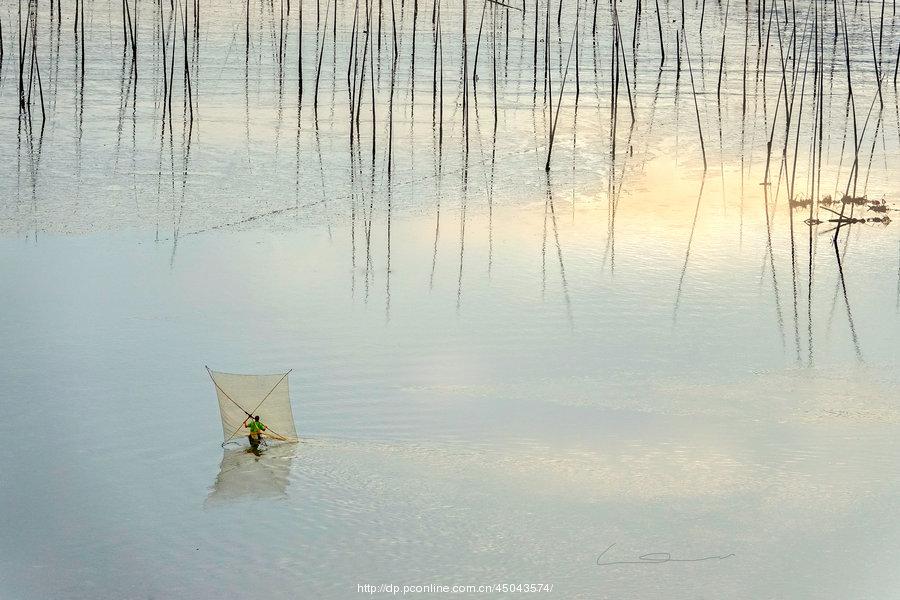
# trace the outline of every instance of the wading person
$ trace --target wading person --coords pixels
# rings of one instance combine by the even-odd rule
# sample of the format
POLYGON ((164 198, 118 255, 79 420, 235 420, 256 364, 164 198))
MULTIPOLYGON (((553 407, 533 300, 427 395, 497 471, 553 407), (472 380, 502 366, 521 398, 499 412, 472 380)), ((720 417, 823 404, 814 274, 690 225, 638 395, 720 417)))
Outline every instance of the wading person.
POLYGON ((260 422, 260 418, 258 414, 254 417, 248 416, 243 423, 243 427, 248 427, 250 431, 248 438, 252 451, 257 451, 262 439, 262 432, 266 431, 267 426, 260 422))

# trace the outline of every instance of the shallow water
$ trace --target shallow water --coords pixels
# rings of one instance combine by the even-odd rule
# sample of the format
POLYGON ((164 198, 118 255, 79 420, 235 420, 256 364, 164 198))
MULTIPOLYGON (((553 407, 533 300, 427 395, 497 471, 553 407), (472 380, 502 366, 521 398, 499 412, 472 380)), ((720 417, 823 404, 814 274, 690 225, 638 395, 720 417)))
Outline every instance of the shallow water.
MULTIPOLYGON (((118 7, 91 5, 82 119, 69 21, 64 21, 60 53, 46 57, 49 117, 43 132, 17 118, 16 77, 9 51, 0 76, 0 271, 3 409, 15 426, 0 485, 0 543, 0 580, 15 582, 9 597, 355 597, 358 585, 549 583, 558 598, 888 598, 894 595, 900 533, 890 515, 900 494, 896 344, 900 328, 900 236, 895 223, 845 226, 835 249, 827 224, 807 228, 808 208, 791 211, 787 199, 791 163, 774 154, 770 187, 761 186, 782 72, 772 62, 763 81, 756 76, 755 13, 748 15, 751 48, 748 113, 742 117, 745 14, 728 19, 722 113, 715 94, 725 8, 710 2, 699 34, 700 7, 687 6, 689 38, 709 168, 704 172, 688 73, 677 75, 673 53, 680 8, 665 2, 668 66, 659 74, 655 14, 645 6, 635 61, 630 42, 634 7, 619 7, 636 107, 634 128, 621 90, 615 134, 610 134, 610 9, 600 5, 595 64, 587 7, 582 7, 578 103, 569 73, 550 174, 543 172, 552 113, 532 75, 533 11, 497 40, 502 69, 494 113, 489 54, 482 54, 465 153, 459 73, 459 7, 445 10, 444 138, 432 127, 431 6, 419 8, 416 77, 407 50, 400 52, 392 130, 388 122, 391 40, 385 23, 374 127, 364 96, 359 143, 351 151, 345 74, 353 7, 341 3, 335 68, 326 42, 317 129, 313 115, 315 9, 304 5, 304 102, 298 130, 296 63, 292 57, 279 89, 276 4, 252 5, 252 43, 245 76, 242 8, 215 4, 205 13, 194 76, 197 115, 185 125, 180 86, 174 90, 174 124, 162 121, 155 7, 141 7, 145 48, 132 101, 123 102, 118 7), (221 429, 213 388, 203 367, 249 373, 288 369, 300 444, 270 448, 259 457, 220 443, 221 429)), ((843 194, 852 160, 841 46, 827 39, 821 194, 843 194)), ((896 204, 900 182, 891 166, 900 157, 895 90, 886 88, 863 136, 858 192, 896 204)), ((875 92, 866 3, 847 7, 860 126, 875 92)), ((557 92, 575 16, 564 10, 551 87, 557 92)), ((882 69, 889 70, 897 23, 887 7, 882 69)), ((809 155, 798 151, 797 197, 810 191, 809 155)), ((410 43, 411 6, 397 7, 403 48, 410 43)), ((296 57, 296 30, 291 30, 284 56, 296 57)), ((808 147, 811 112, 799 138, 808 147)), ((4 30, 15 14, 2 7, 4 30)))

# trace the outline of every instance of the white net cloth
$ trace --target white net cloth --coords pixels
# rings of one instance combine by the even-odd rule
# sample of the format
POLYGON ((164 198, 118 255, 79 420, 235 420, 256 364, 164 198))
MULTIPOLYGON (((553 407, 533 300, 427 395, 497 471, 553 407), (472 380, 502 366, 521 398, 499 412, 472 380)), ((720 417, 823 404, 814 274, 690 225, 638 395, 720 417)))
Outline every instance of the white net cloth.
POLYGON ((269 428, 263 434, 266 438, 297 443, 298 438, 294 422, 291 406, 287 373, 267 375, 243 375, 217 372, 209 370, 209 374, 215 386, 221 414, 225 442, 246 437, 251 431, 242 425, 248 413, 260 416, 260 421, 269 428))

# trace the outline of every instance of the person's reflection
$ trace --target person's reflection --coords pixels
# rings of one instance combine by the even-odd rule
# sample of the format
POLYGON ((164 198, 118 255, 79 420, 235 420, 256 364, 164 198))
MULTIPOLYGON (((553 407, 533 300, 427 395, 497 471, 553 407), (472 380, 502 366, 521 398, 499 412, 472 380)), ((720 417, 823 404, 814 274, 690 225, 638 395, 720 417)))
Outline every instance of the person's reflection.
POLYGON ((207 505, 219 502, 246 499, 269 499, 286 498, 292 461, 296 446, 291 444, 270 445, 265 452, 246 448, 227 450, 223 453, 219 472, 206 500, 207 505))

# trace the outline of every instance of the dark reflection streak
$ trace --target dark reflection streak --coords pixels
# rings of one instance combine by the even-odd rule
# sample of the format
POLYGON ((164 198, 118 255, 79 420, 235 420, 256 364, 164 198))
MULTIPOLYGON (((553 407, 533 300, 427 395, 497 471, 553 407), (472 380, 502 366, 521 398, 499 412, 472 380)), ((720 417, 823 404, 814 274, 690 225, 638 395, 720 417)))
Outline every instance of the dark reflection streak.
POLYGON ((79 18, 79 14, 83 9, 83 5, 80 10, 76 10, 75 41, 74 47, 75 81, 75 140, 76 178, 80 190, 81 176, 81 151, 83 116, 83 97, 84 75, 83 65, 84 59, 83 54, 79 57, 79 40, 83 35, 83 23, 80 35, 78 30, 79 18))
POLYGON ((276 29, 280 29, 280 25, 276 27, 274 0, 264 0, 260 5, 260 21, 259 34, 261 43, 264 32, 263 28, 264 20, 264 10, 268 9, 269 38, 270 38, 271 57, 276 66, 276 73, 279 66, 278 64, 281 60, 280 52, 281 44, 280 35, 276 33, 276 29))
MULTIPOLYGON (((135 77, 134 83, 131 87, 131 92, 132 96, 131 101, 131 160, 132 190, 134 194, 135 206, 137 209, 137 152, 136 141, 137 119, 136 104, 137 106, 137 70, 136 63, 132 63, 135 77)), ((137 11, 137 5, 135 5, 135 11, 137 11)), ((134 17, 137 18, 137 12, 134 17)))
MULTIPOLYGON (((557 33, 556 37, 557 43, 557 73, 561 78, 563 66, 562 62, 563 54, 563 45, 561 33, 561 15, 564 2, 563 0, 559 0, 557 16, 557 33)), ((552 85, 551 87, 551 94, 552 92, 552 85)), ((577 3, 580 0, 576 0, 577 3)), ((548 0, 549 4, 550 0, 548 0)))
MULTIPOLYGON (((34 155, 34 165, 32 183, 32 188, 33 202, 36 207, 37 195, 36 189, 42 156, 43 140, 45 129, 46 120, 42 119, 40 128, 38 132, 38 137, 35 154, 34 155)), ((35 238, 37 238, 37 232, 35 232, 35 238)))
MULTIPOLYGON (((386 197, 387 202, 386 211, 386 257, 385 280, 385 321, 390 322, 390 301, 391 257, 392 197, 393 149, 394 109, 394 100, 396 85, 396 77, 398 54, 395 8, 395 2, 391 0, 391 16, 393 36, 393 47, 389 87, 388 131, 386 177, 387 192, 386 197)), ((337 6, 335 2, 335 22, 337 19, 337 6)))
MULTIPOLYGON (((192 63, 194 72, 192 78, 192 88, 195 105, 199 108, 200 100, 199 101, 201 84, 199 55, 200 49, 200 7, 199 0, 194 0, 194 14, 192 48, 192 63)), ((136 0, 135 5, 135 23, 137 23, 137 17, 138 5, 136 0)))
MULTIPOLYGON (((479 106, 477 94, 473 90, 472 97, 472 104, 474 108, 475 120, 475 129, 477 141, 479 142, 479 156, 484 157, 483 146, 483 141, 481 136, 479 106)), ((473 88, 477 89, 475 86, 473 77, 473 88)))
POLYGON ((372 257, 371 252, 372 225, 374 205, 375 185, 375 159, 373 150, 371 166, 371 172, 368 178, 369 186, 369 198, 368 209, 365 216, 366 260, 365 273, 365 292, 364 301, 368 301, 370 285, 374 283, 374 274, 372 257))
POLYGON ((574 328, 574 321, 572 312, 571 301, 566 277, 562 250, 559 235, 550 179, 550 173, 545 171, 547 191, 547 203, 549 206, 556 248, 560 271, 561 283, 566 309, 566 313, 570 328, 574 328))
POLYGON ((461 309, 462 286, 464 261, 465 239, 466 214, 468 195, 468 152, 464 151, 463 156, 462 187, 460 214, 460 246, 458 276, 457 289, 456 306, 457 314, 461 309))
MULTIPOLYGON (((616 194, 615 187, 615 181, 613 180, 612 173, 610 175, 607 190, 608 201, 607 236, 603 256, 601 262, 601 273, 604 270, 611 251, 614 257, 614 219, 615 208, 617 203, 615 199, 616 194)), ((613 260, 613 266, 611 269, 611 274, 614 269, 614 258, 613 260)))
MULTIPOLYGON (((17 9, 18 17, 18 41, 16 45, 18 53, 19 63, 19 109, 27 112, 29 119, 31 118, 33 79, 36 71, 41 98, 41 109, 44 114, 44 106, 39 65, 37 58, 38 16, 39 9, 36 0, 27 0, 26 13, 26 25, 23 38, 21 27, 22 17, 22 4, 19 0, 17 9), (29 65, 27 86, 23 86, 23 68, 26 61, 29 65), (31 41, 29 45, 29 33, 31 33, 31 41)), ((0 19, 0 87, 2 87, 3 47, 3 38, 2 19, 0 19)), ((51 28, 52 24, 52 6, 51 8, 51 28)))
MULTIPOLYGON (((703 18, 702 15, 698 32, 698 39, 700 50, 699 54, 700 56, 700 80, 702 93, 705 93, 706 88, 705 83, 705 58, 706 54, 704 46, 704 37, 702 33, 703 18)), ((685 39, 685 52, 689 60, 689 52, 687 39, 685 39)), ((704 8, 701 10, 705 10, 705 0, 699 0, 704 3, 704 8)))
MULTIPOLYGON (((440 224, 440 215, 442 192, 442 174, 441 151, 439 144, 433 143, 434 155, 434 169, 436 181, 436 205, 435 228, 431 269, 429 280, 429 291, 433 290, 433 284, 437 258, 440 224)), ((432 130, 433 137, 438 135, 433 125, 432 130)))
MULTIPOLYGON (((268 9, 269 37, 271 52, 271 58, 276 68, 276 75, 280 66, 279 63, 284 57, 280 56, 281 48, 281 39, 278 31, 282 28, 279 16, 279 23, 276 23, 275 14, 275 4, 274 0, 267 0, 261 3, 260 11, 260 43, 264 35, 263 26, 264 21, 263 16, 264 9, 268 9)), ((259 46, 262 47, 262 42, 259 46)))
POLYGON ((22 144, 22 133, 23 119, 20 112, 17 120, 16 143, 16 193, 17 197, 16 200, 17 208, 21 201, 21 192, 22 188, 21 183, 22 144))
POLYGON ((638 80, 638 53, 640 46, 640 30, 642 22, 642 18, 643 14, 640 8, 640 2, 636 3, 634 24, 633 28, 632 47, 632 76, 635 96, 637 96, 638 80))
MULTIPOLYGON (((329 16, 331 12, 331 0, 329 0, 325 8, 325 21, 320 41, 319 37, 320 25, 318 21, 318 4, 317 8, 316 47, 315 62, 316 60, 313 99, 313 117, 315 126, 318 128, 318 105, 319 89, 321 72, 325 51, 325 45, 327 40, 328 30, 329 16)), ((335 3, 335 21, 337 18, 335 3)), ((335 85, 333 76, 331 82, 335 85)), ((332 106, 334 104, 332 95, 332 106)))
POLYGON ((441 182, 441 147, 438 141, 438 132, 433 118, 431 124, 431 132, 432 164, 435 181, 435 189, 437 198, 437 202, 435 212, 434 237, 434 249, 431 256, 431 274, 428 279, 428 291, 430 292, 434 287, 434 270, 437 264, 437 252, 438 238, 441 228, 441 195, 442 191, 441 182))
MULTIPOLYGON (((537 124, 538 111, 533 108, 529 111, 531 119, 530 120, 532 128, 532 139, 536 141, 543 138, 543 131, 539 137, 538 133, 537 124)), ((536 91, 533 95, 534 97, 533 102, 536 102, 536 91)), ((544 117, 545 115, 544 111, 542 111, 540 116, 544 117)))
MULTIPOLYGON (((478 144, 478 159, 475 163, 484 166, 490 164, 491 171, 487 175, 487 179, 484 184, 488 195, 489 225, 490 228, 491 197, 493 183, 492 179, 493 175, 492 173, 496 144, 496 116, 495 112, 492 121, 492 125, 491 144, 492 146, 490 158, 485 154, 485 142, 481 126, 479 107, 476 93, 474 93, 475 86, 473 77, 473 103, 475 114, 475 119, 474 123, 475 131, 475 137, 478 144)), ((482 169, 479 173, 485 173, 482 169)))
POLYGON ((444 84, 443 69, 442 36, 440 14, 441 0, 434 0, 434 4, 435 8, 432 17, 434 36, 434 44, 432 100, 432 126, 434 129, 436 112, 439 116, 437 119, 438 128, 437 129, 438 141, 437 146, 440 152, 443 140, 443 82, 444 84))
MULTIPOLYGON (((397 45, 393 47, 394 53, 394 60, 398 61, 403 54, 403 50, 404 34, 406 21, 405 17, 406 13, 406 7, 405 0, 401 0, 400 5, 400 19, 396 22, 400 25, 396 30, 397 45)), ((392 20, 393 22, 394 7, 392 7, 392 20)), ((392 24, 392 36, 394 27, 392 24)), ((336 23, 336 19, 332 22, 336 23)))
POLYGON ((807 345, 808 363, 808 367, 812 368, 814 363, 813 338, 812 307, 813 274, 814 246, 813 226, 808 227, 808 275, 807 298, 807 334, 808 340, 807 345))
POLYGON ((614 204, 613 225, 610 262, 611 274, 614 274, 615 264, 615 217, 617 216, 618 206, 621 199, 622 192, 625 187, 625 180, 626 174, 629 168, 629 160, 632 155, 632 144, 636 121, 631 119, 628 129, 627 137, 625 141, 626 154, 622 160, 618 178, 617 192, 614 204))
POLYGON ((492 272, 493 248, 493 201, 496 161, 496 113, 495 115, 494 127, 492 135, 492 143, 488 195, 488 261, 487 268, 488 278, 490 279, 492 272))
POLYGON ((332 26, 332 55, 331 90, 329 118, 332 125, 334 124, 335 116, 337 84, 337 78, 336 74, 337 68, 337 42, 338 2, 335 2, 333 11, 332 26))
MULTIPOLYGON (((771 212, 770 214, 768 204, 766 207, 766 215, 767 225, 770 229, 774 226, 774 222, 777 212, 778 199, 780 195, 782 179, 785 165, 784 160, 779 162, 779 169, 777 178, 774 186, 775 192, 775 197, 772 203, 771 212)), ((766 246, 761 262, 759 280, 760 287, 762 285, 771 257, 772 246, 769 242, 766 246)), ((772 188, 766 186, 766 191, 772 188)), ((771 237, 771 231, 768 236, 771 237)))
MULTIPOLYGON (((761 129, 764 135, 768 128, 765 113, 763 116, 761 128, 756 124, 760 124, 760 95, 759 91, 760 85, 760 59, 761 49, 757 48, 753 91, 751 95, 753 101, 752 112, 752 116, 749 120, 754 124, 752 131, 746 163, 746 173, 749 175, 753 170, 754 151, 756 147, 757 136, 761 129)), ((743 226, 744 195, 742 193, 741 206, 741 240, 742 242, 743 226)), ((742 138, 742 166, 746 150, 745 134, 742 138)), ((744 122, 742 127, 742 131, 746 132, 746 127, 747 117, 746 113, 742 113, 744 122)), ((742 191, 744 178, 742 175, 742 191)))
POLYGON ((766 251, 768 255, 772 277, 773 291, 775 301, 776 315, 782 347, 786 346, 784 331, 784 326, 776 273, 772 248, 772 223, 773 217, 770 218, 768 195, 768 186, 763 185, 766 228, 766 251))
POLYGON ((792 208, 789 205, 788 209, 790 217, 789 231, 790 239, 791 264, 792 286, 792 300, 794 335, 796 358, 798 365, 802 365, 799 325, 798 298, 797 272, 796 259, 795 237, 792 208))
POLYGON ((613 64, 610 76, 610 123, 609 127, 610 131, 610 165, 611 177, 614 169, 616 154, 617 130, 618 96, 619 79, 618 56, 617 29, 613 26, 612 37, 612 58, 613 64))
POLYGON ((838 247, 836 239, 833 238, 833 245, 837 262, 840 284, 842 289, 844 301, 847 313, 849 327, 856 357, 858 362, 862 363, 863 359, 857 334, 855 328, 849 301, 847 288, 842 266, 841 254, 838 247))
MULTIPOLYGON (((191 75, 191 70, 188 55, 188 40, 189 36, 188 32, 189 6, 186 1, 183 5, 180 1, 179 13, 182 18, 181 28, 183 47, 183 70, 182 79, 183 101, 183 111, 185 119, 189 118, 193 120, 194 101, 192 96, 191 75)), ((173 43, 173 56, 175 46, 173 43)))
MULTIPOLYGON (((807 79, 808 66, 812 48, 812 43, 806 44, 806 31, 804 31, 801 47, 801 55, 806 45, 806 55, 800 93, 800 105, 796 125, 796 134, 793 152, 793 160, 791 172, 788 176, 788 206, 791 264, 792 293, 793 324, 796 358, 798 365, 802 364, 800 335, 799 328, 798 293, 794 217, 794 211, 790 203, 795 199, 795 186, 797 159, 799 155, 799 146, 801 126, 803 115, 804 102, 807 79)), ((790 104, 791 108, 788 114, 793 114, 797 80, 798 76, 795 71, 790 104)), ((787 151, 789 140, 789 133, 786 133, 783 154, 786 169, 787 151)), ((786 125, 790 128, 790 116, 786 125)))
POLYGON ((245 117, 244 121, 245 129, 245 148, 249 175, 253 177, 253 168, 250 147, 251 147, 250 134, 250 120, 249 97, 249 16, 250 7, 249 0, 247 0, 246 5, 246 42, 244 68, 244 99, 245 117))
POLYGON ((172 47, 169 53, 168 78, 169 83, 168 88, 167 108, 169 115, 169 121, 170 137, 172 134, 172 122, 174 118, 172 112, 172 101, 174 94, 174 80, 177 47, 178 18, 180 10, 176 10, 175 2, 170 2, 170 13, 167 27, 168 31, 168 37, 172 42, 172 47))
MULTIPOLYGON (((747 68, 749 43, 750 17, 750 4, 746 1, 744 15, 744 40, 742 62, 742 92, 741 96, 742 100, 741 105, 742 134, 741 141, 741 158, 743 162, 744 146, 744 135, 746 123, 747 103, 747 79, 748 81, 747 68)), ((743 171, 742 173, 742 182, 743 180, 743 171)))
MULTIPOLYGON (((284 76, 283 61, 279 60, 277 64, 276 82, 277 96, 275 125, 274 136, 274 164, 277 165, 279 156, 281 135, 281 131, 283 123, 283 111, 284 97, 283 88, 284 76)), ((280 48, 278 53, 281 54, 280 48)), ((279 45, 282 43, 279 40, 279 45)))
POLYGON ((55 114, 58 88, 60 56, 61 24, 61 16, 59 13, 59 5, 57 1, 55 37, 53 34, 52 23, 51 21, 51 37, 50 42, 51 62, 52 84, 52 91, 50 100, 51 112, 55 114))
POLYGON ((314 120, 314 133, 319 170, 321 195, 323 208, 325 213, 326 224, 329 240, 332 240, 332 228, 330 210, 328 203, 326 184, 326 180, 324 174, 324 168, 318 122, 314 120))
MULTIPOLYGON (((763 47, 762 42, 762 32, 761 27, 762 23, 760 21, 758 32, 758 47, 756 55, 754 91, 754 120, 759 122, 760 104, 762 111, 762 129, 765 133, 769 128, 768 119, 768 108, 766 88, 768 71, 767 67, 770 44, 772 19, 768 19, 766 26, 765 43, 763 47), (761 87, 762 93, 759 92, 761 87)), ((765 11, 759 11, 760 15, 765 11)), ((780 103, 780 93, 778 97, 780 103)), ((771 3, 774 4, 775 0, 771 3)))
POLYGON ((414 120, 415 102, 415 84, 416 68, 415 64, 416 54, 416 40, 418 12, 418 0, 413 0, 413 9, 411 41, 411 49, 410 56, 411 60, 410 75, 410 93, 409 98, 411 131, 414 120))
MULTIPOLYGON (((377 104, 376 99, 376 79, 374 67, 375 60, 374 47, 375 41, 367 34, 370 46, 369 53, 373 58, 369 62, 369 79, 370 85, 371 101, 370 105, 372 126, 371 131, 371 145, 372 177, 374 187, 374 172, 377 146, 376 139, 377 127, 376 108, 377 104)), ((379 18, 378 47, 380 56, 381 27, 380 22, 381 16, 379 12, 379 18)), ((375 3, 370 2, 370 11, 375 3)), ((371 27, 371 23, 367 23, 367 30, 371 27)), ((380 80, 380 59, 378 75, 380 80)))
MULTIPOLYGON (((830 331, 832 326, 838 298, 840 291, 840 280, 836 279, 832 299, 830 307, 826 330, 830 331)), ((844 236, 844 242, 842 250, 842 258, 845 258, 849 247, 850 236, 848 231, 848 235, 844 236)), ((819 234, 820 235, 825 235, 836 229, 836 227, 819 234)))
MULTIPOLYGON (((284 73, 285 51, 287 39, 287 25, 289 22, 289 3, 285 7, 285 0, 280 0, 279 5, 279 27, 277 59, 277 79, 279 96, 281 96, 284 82, 284 73)), ((274 4, 272 10, 274 14, 274 4)))
MULTIPOLYGON (((611 160, 609 180, 609 215, 607 243, 601 263, 601 271, 605 266, 608 257, 610 264, 610 274, 614 276, 615 266, 615 247, 616 221, 618 206, 624 186, 626 172, 628 168, 628 158, 631 153, 627 153, 621 162, 621 166, 617 168, 615 158, 611 160)), ((625 145, 626 148, 631 148, 635 122, 633 120, 629 127, 625 145)))
MULTIPOLYGON (((357 254, 356 241, 357 205, 357 187, 356 171, 357 169, 355 148, 351 138, 350 147, 350 184, 351 216, 350 231, 351 253, 351 298, 355 299, 356 283, 356 252, 357 254)), ((298 147, 298 165, 299 163, 299 145, 298 147)), ((299 191, 298 193, 298 207, 299 205, 299 191)))
POLYGON ((746 145, 746 117, 742 114, 741 124, 740 153, 740 165, 741 169, 740 182, 739 228, 739 241, 738 247, 741 251, 743 244, 743 222, 745 191, 745 175, 750 166, 745 167, 746 145))
MULTIPOLYGON (((610 127, 610 135, 609 168, 607 193, 608 199, 608 210, 607 237, 601 269, 605 268, 607 258, 611 258, 611 273, 614 273, 615 241, 615 216, 617 204, 615 176, 616 176, 616 157, 617 121, 616 117, 617 109, 616 84, 614 80, 611 84, 610 127)), ((612 50, 614 57, 618 48, 617 44, 613 41, 612 50)), ((614 66, 615 73, 619 71, 614 66)), ((614 29, 613 36, 617 35, 614 29)))
POLYGON ((598 57, 597 53, 598 49, 596 38, 596 36, 592 36, 592 56, 593 60, 592 63, 594 88, 596 99, 596 106, 598 115, 598 119, 602 111, 601 104, 600 82, 600 78, 598 74, 597 63, 598 65, 598 57))
POLYGON ((578 150, 577 143, 578 117, 578 109, 579 105, 578 98, 578 94, 576 91, 576 99, 573 112, 573 124, 572 131, 573 135, 572 142, 572 171, 572 181, 573 183, 571 201, 571 216, 573 225, 575 221, 576 195, 576 191, 574 183, 577 179, 578 150))
MULTIPOLYGON (((193 120, 185 118, 182 125, 182 160, 181 179, 179 208, 173 236, 174 239, 170 261, 170 268, 174 268, 174 263, 179 237, 185 202, 186 191, 189 169, 192 136, 193 120)), ((174 162, 173 165, 173 186, 175 181, 174 172, 174 162)))
POLYGON ((386 322, 390 322, 390 307, 391 297, 390 290, 391 268, 391 236, 392 214, 392 200, 391 173, 389 169, 387 173, 387 199, 386 232, 386 257, 385 280, 385 318, 386 322))
POLYGON ((128 78, 128 90, 126 91, 125 83, 126 75, 125 71, 126 67, 126 55, 123 51, 119 82, 119 108, 117 117, 116 134, 116 143, 114 155, 114 173, 117 169, 119 160, 121 145, 122 132, 124 125, 125 111, 127 107, 128 96, 130 95, 131 79, 132 71, 129 69, 128 78))
POLYGON ((679 102, 680 98, 680 90, 681 60, 680 56, 681 50, 681 41, 682 37, 680 32, 675 32, 677 60, 673 93, 673 108, 674 134, 676 146, 675 158, 677 162, 680 157, 680 152, 676 149, 680 149, 680 106, 679 102))
MULTIPOLYGON (((503 70, 504 78, 508 78, 509 41, 509 33, 510 29, 509 20, 509 10, 505 10, 504 36, 504 68, 503 70)), ((523 0, 522 21, 522 35, 520 36, 519 51, 519 64, 521 64, 524 51, 525 15, 524 4, 523 0)), ((517 78, 517 84, 521 84, 522 78, 517 78)), ((517 92, 520 88, 520 85, 517 85, 517 92)))
POLYGON ((663 70, 659 69, 657 74, 657 78, 651 103, 647 129, 646 141, 644 153, 645 155, 649 152, 651 135, 649 135, 653 130, 657 108, 663 70))
POLYGON ((549 206, 549 202, 545 199, 543 218, 542 238, 541 255, 541 298, 542 302, 545 301, 546 289, 546 281, 547 277, 546 272, 546 256, 547 234, 548 212, 549 206))
MULTIPOLYGON (((166 72, 168 68, 168 60, 167 56, 168 48, 168 41, 166 35, 168 28, 165 24, 163 2, 159 0, 157 14, 159 18, 158 23, 158 29, 154 24, 154 37, 158 40, 158 44, 161 52, 161 71, 163 87, 163 96, 160 105, 162 109, 163 118, 165 118, 167 110, 169 95, 168 89, 169 81, 168 76, 166 72)), ((171 24, 171 12, 169 22, 171 24)))
MULTIPOLYGON (((299 214, 300 190, 300 143, 302 128, 302 122, 301 117, 302 115, 301 104, 298 100, 297 107, 295 141, 295 201, 294 206, 297 219, 299 220, 299 214)), ((351 194, 353 189, 353 155, 352 138, 351 140, 351 173, 351 194)))
MULTIPOLYGON (((34 136, 34 132, 30 118, 26 120, 20 117, 20 122, 25 121, 26 132, 28 144, 29 164, 29 179, 31 195, 31 201, 32 211, 36 213, 37 207, 37 184, 39 177, 40 164, 45 121, 43 119, 38 134, 37 142, 35 145, 34 136)), ((37 221, 35 218, 34 241, 36 244, 38 240, 37 221)))
POLYGON ((166 118, 164 109, 160 131, 160 145, 158 154, 157 177, 156 204, 156 226, 155 241, 160 242, 159 232, 160 224, 160 201, 162 193, 162 182, 163 160, 165 145, 165 128, 166 118))
MULTIPOLYGON (((176 192, 174 150, 174 137, 172 125, 171 111, 166 125, 167 132, 169 165, 169 174, 170 192, 173 229, 173 246, 177 244, 177 236, 175 235, 175 222, 176 224, 175 214, 176 192)), ((173 248, 173 260, 174 258, 174 246, 173 248)))
POLYGON ((718 134, 720 150, 720 171, 721 189, 723 214, 727 212, 726 195, 726 186, 724 174, 724 143, 723 134, 722 111, 722 107, 721 102, 717 102, 717 112, 718 118, 717 122, 718 126, 718 134))
MULTIPOLYGON (((75 33, 75 40, 74 49, 76 58, 75 62, 76 68, 76 85, 80 102, 79 102, 83 109, 83 95, 85 64, 85 44, 84 21, 84 4, 85 0, 76 0, 76 11, 74 27, 75 33)), ((81 117, 79 112, 79 130, 81 126, 81 117)))
POLYGON ((673 324, 677 323, 677 318, 684 281, 689 262, 693 239, 696 228, 703 193, 705 185, 706 176, 704 171, 702 176, 700 189, 698 194, 689 237, 686 249, 684 263, 682 267, 677 288, 673 312, 673 324))

